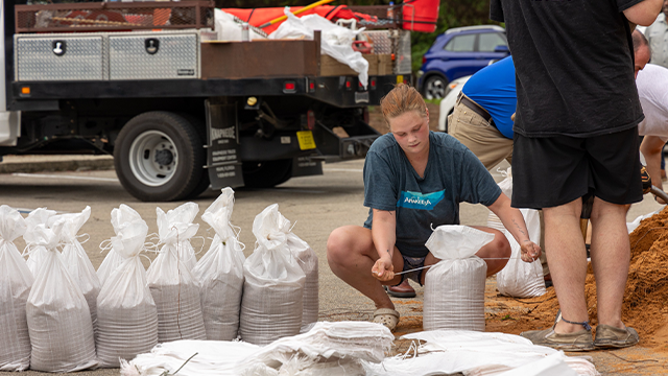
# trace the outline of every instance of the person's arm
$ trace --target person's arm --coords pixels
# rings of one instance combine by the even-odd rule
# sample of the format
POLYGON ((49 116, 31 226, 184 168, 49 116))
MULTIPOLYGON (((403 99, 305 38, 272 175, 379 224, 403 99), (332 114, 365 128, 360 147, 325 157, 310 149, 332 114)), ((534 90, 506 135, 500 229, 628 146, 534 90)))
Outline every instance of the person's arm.
POLYGON ((661 11, 664 0, 644 0, 624 10, 623 12, 628 21, 635 24, 643 26, 649 26, 654 22, 661 11))
POLYGON ((392 261, 396 239, 396 211, 386 211, 373 209, 372 230, 372 238, 376 249, 380 258, 376 262, 372 268, 372 273, 374 277, 381 281, 387 281, 394 278, 394 269, 392 261))
MULTIPOLYGON (((662 139, 657 136, 645 136, 641 144, 640 150, 645 157, 647 171, 652 181, 652 185, 663 191, 663 189, 660 169, 662 154, 662 150, 665 143, 662 139)), ((659 197, 657 200, 661 200, 660 203, 665 204, 659 197)))
POLYGON ((511 200, 502 192, 498 199, 491 205, 488 208, 498 216, 506 229, 509 231, 521 246, 521 257, 524 262, 532 262, 539 258, 541 253, 541 247, 529 239, 525 221, 523 216, 519 210, 511 207, 511 200))

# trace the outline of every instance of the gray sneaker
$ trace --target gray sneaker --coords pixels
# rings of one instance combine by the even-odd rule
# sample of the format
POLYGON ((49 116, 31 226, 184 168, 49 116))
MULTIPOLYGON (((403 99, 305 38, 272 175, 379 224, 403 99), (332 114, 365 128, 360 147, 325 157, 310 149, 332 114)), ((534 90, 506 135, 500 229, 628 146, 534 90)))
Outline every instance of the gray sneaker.
POLYGON ((594 346, 599 349, 608 348, 622 348, 634 346, 639 342, 639 335, 635 329, 628 327, 622 329, 607 325, 602 324, 597 326, 596 333, 596 339, 594 343, 594 346))
POLYGON ((573 333, 561 334, 554 332, 553 327, 551 329, 522 332, 520 335, 532 341, 533 344, 543 346, 549 347, 560 350, 573 352, 580 351, 589 351, 594 350, 594 344, 590 330, 583 330, 573 333))

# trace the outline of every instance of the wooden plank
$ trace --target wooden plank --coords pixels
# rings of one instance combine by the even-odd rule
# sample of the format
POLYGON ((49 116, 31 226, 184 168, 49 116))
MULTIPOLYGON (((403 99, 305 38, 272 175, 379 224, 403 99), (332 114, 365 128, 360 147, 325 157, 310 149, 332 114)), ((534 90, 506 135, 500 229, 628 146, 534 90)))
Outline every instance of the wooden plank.
POLYGON ((250 42, 203 42, 201 45, 202 79, 227 78, 272 77, 316 76, 318 72, 318 54, 316 50, 316 42, 311 40, 258 40, 250 42))

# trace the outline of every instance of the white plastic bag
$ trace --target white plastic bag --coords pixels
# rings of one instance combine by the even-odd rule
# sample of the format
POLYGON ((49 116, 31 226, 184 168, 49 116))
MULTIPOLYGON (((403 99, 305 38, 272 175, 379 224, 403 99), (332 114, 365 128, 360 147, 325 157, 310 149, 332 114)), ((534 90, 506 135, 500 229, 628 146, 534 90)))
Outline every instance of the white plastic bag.
POLYGON ((296 257, 299 264, 305 274, 305 281, 303 299, 303 308, 301 332, 305 332, 312 324, 318 321, 319 311, 319 284, 318 261, 317 256, 311 247, 307 243, 292 232, 287 233, 287 245, 291 253, 296 257))
MULTIPOLYGON (((515 239, 505 228, 502 232, 506 235, 511 247, 511 254, 510 259, 504 268, 496 274, 497 283, 497 287, 501 295, 523 298, 540 296, 546 293, 546 290, 543 273, 543 268, 539 260, 529 263, 527 263, 521 260, 521 248, 515 239)), ((532 209, 522 209, 520 210, 524 217, 529 235, 530 240, 539 244, 541 234, 539 212, 532 209)))
POLYGON ((424 330, 447 329, 455 329, 485 331, 484 303, 484 294, 487 264, 475 255, 480 249, 494 239, 494 235, 467 226, 451 225, 444 225, 436 228, 425 245, 435 257, 441 260, 427 271, 425 282, 423 320, 424 330))
MULTIPOLYGON (((115 234, 118 235, 125 228, 132 225, 138 221, 143 221, 139 213, 130 207, 122 203, 119 208, 114 208, 111 212, 111 223, 114 229, 115 234)), ((97 274, 101 285, 104 285, 107 278, 123 261, 122 257, 114 250, 111 238, 101 243, 99 247, 103 250, 109 250, 109 252, 97 270, 97 274), (108 246, 104 246, 102 245, 108 242, 108 246)))
POLYGON ((179 249, 191 238, 196 234, 199 225, 191 223, 197 212, 197 207, 193 208, 194 203, 187 203, 174 210, 170 210, 167 214, 160 208, 156 209, 160 240, 163 245, 160 252, 147 271, 147 278, 150 290, 157 307, 158 315, 158 339, 160 343, 183 339, 191 339, 202 340, 207 338, 202 315, 199 286, 189 267, 185 263, 191 256, 183 257, 184 251, 179 249))
POLYGON ((364 58, 360 52, 353 50, 352 44, 356 36, 365 29, 363 28, 354 31, 350 29, 334 24, 325 18, 318 15, 309 15, 299 18, 290 12, 287 6, 284 12, 288 19, 281 24, 277 30, 270 34, 269 39, 301 38, 305 37, 312 40, 314 30, 321 30, 321 53, 328 55, 332 57, 341 63, 347 65, 356 72, 358 73, 359 81, 365 89, 368 83, 368 61, 364 58))
MULTIPOLYGON (((57 236, 43 225, 38 225, 34 230, 46 242, 47 254, 33 284, 26 306, 27 320, 32 351, 30 367, 32 370, 59 373, 79 371, 97 366, 93 327, 88 304, 78 284, 70 275, 57 248, 57 236)), ((60 221, 54 224, 56 232, 60 232, 58 226, 64 226, 64 222, 60 221)))
POLYGON ((77 233, 90 217, 91 211, 91 207, 87 206, 81 213, 71 213, 52 216, 49 220, 49 226, 60 229, 60 233, 55 233, 59 238, 59 243, 64 244, 62 252, 62 259, 66 266, 70 275, 78 284, 88 303, 94 330, 97 328, 97 299, 100 289, 100 283, 94 267, 82 245, 77 238, 77 233), (57 221, 63 221, 63 226, 54 226, 57 221))
POLYGON ((3 204, 0 208, 0 371, 6 372, 17 371, 23 371, 29 368, 31 349, 26 314, 26 304, 33 281, 33 276, 13 241, 24 234, 27 226, 24 219, 19 212, 3 204))
POLYGON ((142 353, 150 351, 158 342, 158 315, 157 308, 147 284, 146 273, 140 259, 140 254, 144 247, 144 242, 149 228, 144 221, 140 219, 127 223, 112 240, 113 248, 122 259, 121 265, 110 274, 102 288, 98 297, 98 330, 96 335, 97 351, 100 367, 120 367, 119 358, 126 359, 131 359, 142 353))
POLYGON ((216 234, 209 250, 198 262, 192 272, 200 285, 202 311, 208 340, 233 340, 238 336, 239 317, 244 279, 243 274, 243 264, 245 260, 243 248, 230 222, 234 204, 234 191, 230 188, 223 188, 221 194, 206 210, 202 217, 214 230, 216 234))
MULTIPOLYGON (((242 25, 234 21, 235 16, 217 8, 214 9, 215 25, 215 30, 217 34, 217 39, 221 41, 242 41, 242 25)), ((255 32, 253 27, 249 27, 249 38, 252 40, 261 39, 266 40, 266 37, 255 32)))
POLYGON ((44 208, 39 208, 30 212, 25 220, 27 226, 25 234, 23 236, 26 243, 26 248, 28 256, 26 263, 32 274, 36 276, 43 261, 48 253, 45 247, 46 240, 40 237, 41 232, 35 232, 34 229, 41 224, 47 226, 49 218, 54 215, 57 215, 55 211, 44 208))
POLYGON ((240 333, 242 340, 255 344, 264 345, 283 337, 298 334, 302 323, 303 299, 303 292, 305 281, 305 275, 294 256, 290 252, 287 245, 287 234, 291 223, 279 213, 277 203, 268 207, 255 218, 253 225, 253 232, 257 239, 255 251, 244 263, 244 275, 245 279, 240 318, 240 333))

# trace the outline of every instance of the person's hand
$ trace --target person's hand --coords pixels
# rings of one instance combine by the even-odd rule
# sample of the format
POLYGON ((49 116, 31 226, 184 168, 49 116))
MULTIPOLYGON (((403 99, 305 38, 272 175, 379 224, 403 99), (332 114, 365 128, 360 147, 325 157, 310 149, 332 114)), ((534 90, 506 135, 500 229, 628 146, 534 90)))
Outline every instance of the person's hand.
POLYGON ((521 259, 525 262, 529 263, 534 261, 538 259, 541 254, 541 250, 540 246, 533 242, 529 240, 524 240, 521 245, 521 259))
POLYGON ((382 257, 378 259, 372 268, 372 275, 378 280, 383 282, 391 280, 394 278, 394 267, 391 259, 388 255, 387 257, 382 257))

